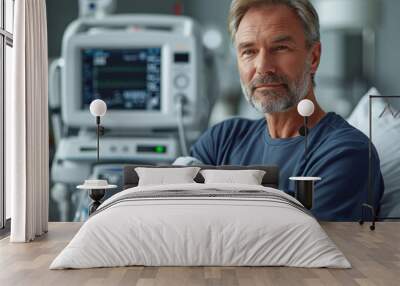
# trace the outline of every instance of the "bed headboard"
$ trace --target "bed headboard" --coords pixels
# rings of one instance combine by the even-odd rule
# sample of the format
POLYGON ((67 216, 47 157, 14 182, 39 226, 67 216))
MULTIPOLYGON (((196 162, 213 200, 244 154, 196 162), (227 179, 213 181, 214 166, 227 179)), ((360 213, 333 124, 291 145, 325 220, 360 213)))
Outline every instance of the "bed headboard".
MULTIPOLYGON (((239 170, 254 169, 267 171, 262 180, 262 185, 268 187, 278 188, 279 184, 279 168, 276 166, 256 166, 258 165, 250 166, 235 166, 227 165, 221 166, 199 165, 200 169, 211 169, 234 170, 239 170)), ((136 167, 144 167, 161 168, 165 167, 172 168, 177 168, 188 167, 186 166, 162 166, 140 165, 125 165, 124 168, 123 185, 123 189, 135 187, 138 185, 139 178, 135 170, 136 167)), ((200 173, 198 173, 194 180, 199 183, 204 183, 204 179, 200 173)))

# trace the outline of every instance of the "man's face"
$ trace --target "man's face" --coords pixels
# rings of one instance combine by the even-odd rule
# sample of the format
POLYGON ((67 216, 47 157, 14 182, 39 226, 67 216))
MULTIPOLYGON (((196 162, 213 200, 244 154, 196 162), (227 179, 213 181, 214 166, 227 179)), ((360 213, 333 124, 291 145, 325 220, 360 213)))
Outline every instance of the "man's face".
POLYGON ((240 24, 235 39, 240 77, 243 91, 248 101, 258 110, 263 113, 271 113, 285 111, 294 106, 307 95, 311 87, 311 74, 315 72, 319 64, 320 52, 320 44, 315 44, 311 48, 307 47, 303 24, 296 14, 289 8, 283 5, 271 5, 248 9, 240 24))

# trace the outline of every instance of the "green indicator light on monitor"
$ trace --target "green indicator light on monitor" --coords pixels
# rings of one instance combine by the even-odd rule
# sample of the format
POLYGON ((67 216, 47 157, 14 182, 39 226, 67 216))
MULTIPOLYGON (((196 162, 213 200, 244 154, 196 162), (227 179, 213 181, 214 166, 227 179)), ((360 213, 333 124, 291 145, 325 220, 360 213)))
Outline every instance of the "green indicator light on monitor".
POLYGON ((165 147, 163 146, 156 146, 155 149, 156 153, 165 153, 165 147))

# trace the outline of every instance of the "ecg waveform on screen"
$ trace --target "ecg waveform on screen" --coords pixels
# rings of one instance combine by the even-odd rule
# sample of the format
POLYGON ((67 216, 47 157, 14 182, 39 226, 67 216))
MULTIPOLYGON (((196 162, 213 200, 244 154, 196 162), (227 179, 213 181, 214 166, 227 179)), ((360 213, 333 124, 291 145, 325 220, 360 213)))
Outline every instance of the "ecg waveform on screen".
POLYGON ((147 73, 147 70, 146 65, 141 65, 143 66, 120 66, 112 67, 108 66, 102 67, 98 67, 94 68, 94 72, 105 73, 113 73, 117 72, 130 73, 147 73))
POLYGON ((101 99, 106 102, 109 109, 122 110, 161 110, 161 48, 141 48, 137 49, 88 49, 82 51, 82 107, 86 108, 93 99, 101 99))
POLYGON ((130 80, 128 83, 128 81, 120 80, 113 80, 113 79, 106 81, 98 80, 94 81, 94 85, 93 83, 95 89, 110 89, 108 88, 115 89, 141 89, 146 88, 146 83, 147 82, 130 80))

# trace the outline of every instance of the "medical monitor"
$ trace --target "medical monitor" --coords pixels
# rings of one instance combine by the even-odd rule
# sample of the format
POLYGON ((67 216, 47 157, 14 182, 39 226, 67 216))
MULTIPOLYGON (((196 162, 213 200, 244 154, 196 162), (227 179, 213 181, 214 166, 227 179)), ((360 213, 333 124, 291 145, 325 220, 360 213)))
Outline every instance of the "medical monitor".
POLYGON ((161 111, 161 60, 162 56, 160 47, 146 47, 148 48, 124 49, 114 49, 94 48, 81 50, 82 74, 81 80, 82 94, 82 109, 87 110, 91 102, 96 99, 101 99, 106 102, 109 111, 119 110, 134 111, 161 111))
POLYGON ((102 99, 107 103, 108 110, 102 121, 105 127, 116 129, 168 130, 177 127, 178 100, 184 98, 183 121, 186 126, 206 126, 210 110, 208 96, 205 92, 207 84, 204 80, 205 63, 200 33, 195 32, 193 20, 184 17, 168 16, 140 15, 142 16, 109 16, 105 19, 83 19, 72 24, 64 35, 62 53, 64 64, 62 71, 62 119, 66 126, 79 128, 84 127, 93 128, 94 120, 89 111, 90 102, 95 99, 102 99))

